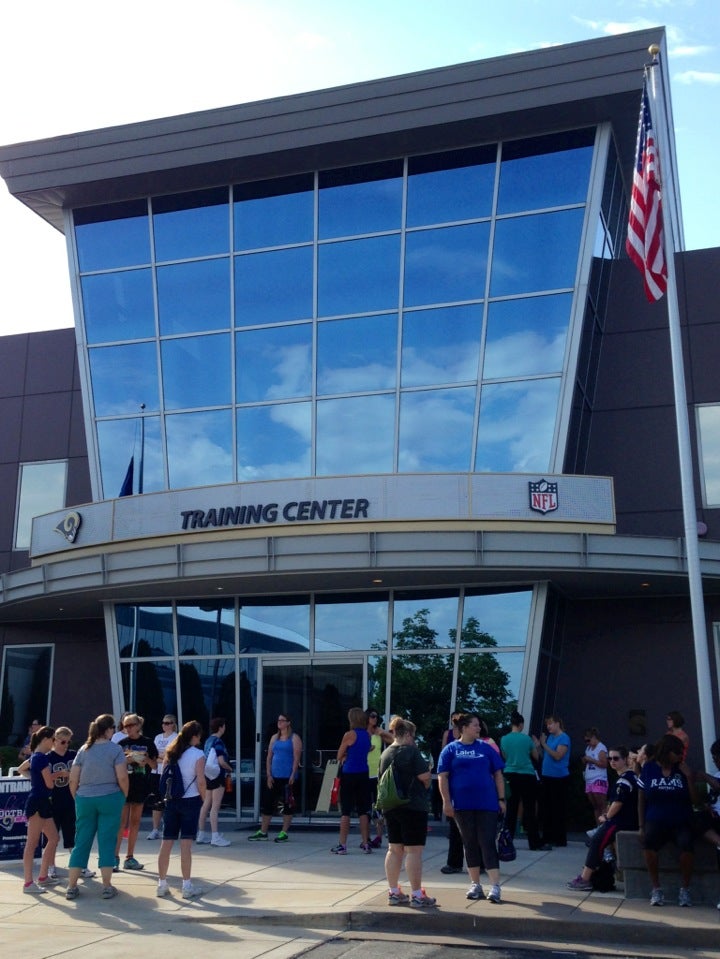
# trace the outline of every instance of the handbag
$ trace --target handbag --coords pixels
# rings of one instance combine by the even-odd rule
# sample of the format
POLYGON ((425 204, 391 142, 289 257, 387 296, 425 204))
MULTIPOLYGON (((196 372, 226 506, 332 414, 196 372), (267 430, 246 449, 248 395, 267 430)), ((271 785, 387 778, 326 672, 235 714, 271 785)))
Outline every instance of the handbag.
POLYGON ((330 806, 337 806, 339 798, 340 788, 340 777, 335 777, 331 790, 330 795, 330 806))
POLYGON ((296 805, 296 801, 293 786, 289 783, 285 785, 284 794, 284 808, 289 812, 295 811, 296 805))
POLYGON ((503 862, 509 862, 515 860, 517 855, 512 836, 509 829, 505 824, 504 817, 500 817, 498 823, 498 831, 496 841, 498 855, 498 859, 503 862))

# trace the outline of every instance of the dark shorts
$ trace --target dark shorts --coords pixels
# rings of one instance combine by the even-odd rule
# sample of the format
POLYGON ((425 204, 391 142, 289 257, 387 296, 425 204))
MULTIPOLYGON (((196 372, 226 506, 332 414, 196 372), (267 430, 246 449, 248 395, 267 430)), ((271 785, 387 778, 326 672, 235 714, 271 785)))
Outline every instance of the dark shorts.
POLYGON ((225 787, 226 774, 222 771, 218 776, 211 779, 205 776, 206 789, 210 791, 225 787))
POLYGON ((689 820, 679 825, 669 825, 653 822, 645 822, 643 848, 650 851, 658 851, 669 842, 674 841, 680 852, 693 852, 693 835, 692 822, 689 820))
POLYGON ((340 794, 340 808, 342 816, 350 816, 354 810, 360 815, 369 815, 370 809, 370 795, 369 778, 367 773, 343 773, 341 777, 340 794))
POLYGON ((696 838, 702 837, 708 830, 713 830, 720 833, 720 818, 716 816, 709 810, 703 810, 694 813, 692 822, 693 828, 693 833, 696 838))
POLYGON ((69 849, 73 848, 75 843, 76 821, 76 813, 74 803, 65 803, 59 807, 54 803, 52 808, 53 818, 58 831, 62 836, 64 848, 69 849))
POLYGON ((424 811, 409 810, 401 808, 388 811, 385 815, 385 822, 388 842, 392 844, 400 844, 404 846, 425 846, 427 838, 427 829, 428 813, 424 811))
POLYGON ((273 816, 278 814, 285 815, 292 815, 296 810, 295 808, 289 808, 286 803, 286 789, 289 784, 289 778, 273 778, 273 789, 269 789, 266 784, 263 791, 261 811, 263 815, 273 816))
POLYGON ((25 809, 25 815, 28 820, 37 813, 43 819, 53 819, 52 803, 49 797, 39 798, 29 796, 26 802, 25 809))
POLYGON ((200 796, 194 796, 184 799, 170 801, 165 807, 163 822, 163 840, 193 839, 197 836, 198 818, 202 803, 200 796))
POLYGON ((132 774, 129 777, 129 787, 126 802, 128 804, 144 804, 151 792, 150 785, 150 775, 132 774))

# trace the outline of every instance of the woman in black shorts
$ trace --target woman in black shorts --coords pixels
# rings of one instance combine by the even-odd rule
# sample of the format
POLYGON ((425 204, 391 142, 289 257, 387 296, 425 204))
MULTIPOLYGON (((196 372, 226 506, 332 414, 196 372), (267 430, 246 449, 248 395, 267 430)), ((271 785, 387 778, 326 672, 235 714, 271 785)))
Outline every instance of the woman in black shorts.
POLYGON ((50 727, 44 726, 32 734, 30 744, 31 751, 30 766, 31 788, 26 801, 25 812, 27 823, 27 838, 23 857, 24 875, 23 892, 31 894, 45 893, 47 885, 53 884, 58 881, 48 877, 49 865, 53 862, 58 840, 58 832, 52 817, 51 797, 53 786, 53 779, 49 766, 48 754, 52 748, 55 730, 50 727), (43 833, 48 841, 43 852, 38 880, 33 883, 33 867, 35 850, 43 833))

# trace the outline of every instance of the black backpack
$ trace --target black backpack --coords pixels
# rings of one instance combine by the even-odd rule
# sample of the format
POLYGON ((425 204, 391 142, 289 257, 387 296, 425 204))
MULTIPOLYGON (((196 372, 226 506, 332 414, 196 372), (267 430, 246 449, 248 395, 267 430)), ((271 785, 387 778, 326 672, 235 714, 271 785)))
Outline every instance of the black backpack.
POLYGON ((601 892, 609 892, 615 890, 615 866, 614 861, 603 860, 599 867, 593 873, 590 880, 594 891, 601 892))
POLYGON ((184 797, 186 790, 183 783, 182 773, 177 762, 168 761, 165 766, 161 776, 159 789, 161 800, 166 806, 172 801, 176 801, 180 800, 184 797))

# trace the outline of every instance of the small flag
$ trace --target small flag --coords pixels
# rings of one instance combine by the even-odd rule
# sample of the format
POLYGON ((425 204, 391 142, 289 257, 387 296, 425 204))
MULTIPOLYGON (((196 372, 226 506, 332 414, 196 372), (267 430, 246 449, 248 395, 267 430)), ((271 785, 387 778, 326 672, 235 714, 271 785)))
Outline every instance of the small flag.
POLYGON ((667 290, 667 264, 665 259, 661 187, 659 161, 646 86, 644 82, 642 95, 626 245, 627 254, 643 275, 646 297, 651 302, 659 300, 667 290))
POLYGON ((131 456, 127 471, 119 494, 120 497, 129 496, 133 495, 134 467, 134 456, 131 456))

